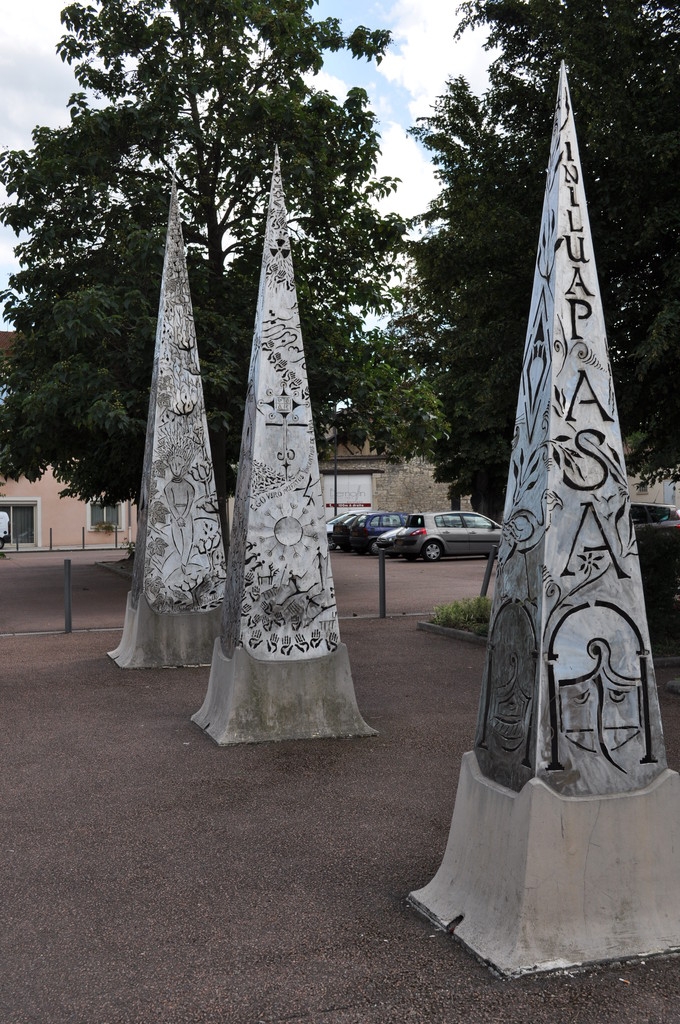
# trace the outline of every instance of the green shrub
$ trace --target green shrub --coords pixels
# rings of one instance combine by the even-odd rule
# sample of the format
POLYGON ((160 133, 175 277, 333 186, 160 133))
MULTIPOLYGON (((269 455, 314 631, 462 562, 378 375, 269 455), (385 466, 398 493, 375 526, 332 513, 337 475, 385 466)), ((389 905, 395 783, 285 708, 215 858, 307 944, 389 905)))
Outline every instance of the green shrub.
POLYGON ((680 529, 661 529, 650 527, 637 530, 638 549, 647 616, 653 653, 659 655, 680 653, 680 609, 677 599, 678 587, 680 583, 680 529))
POLYGON ((464 630, 483 636, 487 636, 491 609, 491 600, 487 597, 478 597, 458 600, 446 605, 439 605, 435 607, 432 621, 437 625, 464 630))

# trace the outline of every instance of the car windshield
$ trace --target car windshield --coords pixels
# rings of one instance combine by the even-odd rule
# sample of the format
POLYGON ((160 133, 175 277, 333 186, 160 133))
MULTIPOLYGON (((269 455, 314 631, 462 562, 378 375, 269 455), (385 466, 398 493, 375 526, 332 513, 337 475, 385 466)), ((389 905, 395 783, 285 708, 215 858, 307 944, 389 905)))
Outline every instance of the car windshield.
POLYGON ((347 513, 342 514, 327 520, 327 525, 334 525, 343 522, 351 516, 347 513))

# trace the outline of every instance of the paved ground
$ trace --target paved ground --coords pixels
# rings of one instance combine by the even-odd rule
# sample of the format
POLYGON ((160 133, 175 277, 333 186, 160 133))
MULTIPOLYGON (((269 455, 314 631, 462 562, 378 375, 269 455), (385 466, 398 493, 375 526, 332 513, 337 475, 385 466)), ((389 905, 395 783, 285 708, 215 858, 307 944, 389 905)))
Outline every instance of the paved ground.
MULTIPOLYGON (((74 605, 74 627, 84 633, 3 636, 0 676, 0 738, 3 782, 0 793, 0 1021, 4 1024, 177 1024, 181 1022, 359 1024, 482 1022, 576 1024, 680 1021, 680 959, 597 968, 571 975, 501 981, 406 906, 405 895, 430 879, 440 862, 452 813, 460 757, 472 744, 484 649, 416 630, 423 595, 463 587, 477 594, 483 563, 457 562, 387 568, 401 584, 391 590, 394 618, 369 618, 376 560, 334 554, 343 639, 349 649, 359 707, 379 733, 375 739, 291 742, 217 749, 189 720, 205 696, 207 669, 122 672, 105 655, 116 642, 128 583, 109 571, 74 561, 74 582, 87 581, 74 605)), ((0 560, 3 605, 16 624, 44 630, 47 592, 58 598, 59 563, 40 566, 41 555, 0 560)), ((663 668, 658 674, 669 765, 680 769, 680 700, 665 693, 663 683, 679 670, 663 668)))
MULTIPOLYGON (((92 552, 78 550, 53 552, 7 552, 5 559, 0 560, 0 585, 3 593, 11 594, 11 600, 0 600, 0 635, 33 630, 63 630, 65 622, 64 601, 64 561, 71 561, 72 629, 119 628, 123 621, 130 578, 112 573, 103 574, 98 562, 129 571, 129 565, 122 552, 113 550, 92 552)), ((385 569, 386 610, 388 615, 430 615, 435 604, 446 603, 461 597, 479 595, 487 565, 486 559, 445 559, 436 564, 408 563, 402 559, 387 559, 385 569)), ((379 611, 379 561, 377 557, 336 552, 331 555, 340 617, 377 615, 379 611)))

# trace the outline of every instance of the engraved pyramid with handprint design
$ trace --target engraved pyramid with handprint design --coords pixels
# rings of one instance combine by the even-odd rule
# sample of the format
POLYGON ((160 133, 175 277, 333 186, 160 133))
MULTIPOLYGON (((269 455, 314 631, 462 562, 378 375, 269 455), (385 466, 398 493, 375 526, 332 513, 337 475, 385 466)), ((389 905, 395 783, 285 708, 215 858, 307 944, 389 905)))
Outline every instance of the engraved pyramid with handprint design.
POLYGON ((109 655, 122 668, 165 667, 209 663, 219 627, 226 571, 188 277, 175 182, 173 178, 170 203, 140 497, 132 586, 128 599, 124 629, 120 646, 109 655))
POLYGON ((517 412, 475 745, 463 758, 449 839, 441 867, 430 884, 409 896, 411 903, 506 976, 680 948, 680 779, 667 766, 623 452, 569 90, 564 64, 561 70, 517 412))
POLYGON ((215 645, 210 680, 204 704, 192 719, 219 744, 281 739, 373 734, 357 709, 347 651, 340 638, 322 494, 279 160, 277 151, 273 171, 243 428, 221 634, 215 645))

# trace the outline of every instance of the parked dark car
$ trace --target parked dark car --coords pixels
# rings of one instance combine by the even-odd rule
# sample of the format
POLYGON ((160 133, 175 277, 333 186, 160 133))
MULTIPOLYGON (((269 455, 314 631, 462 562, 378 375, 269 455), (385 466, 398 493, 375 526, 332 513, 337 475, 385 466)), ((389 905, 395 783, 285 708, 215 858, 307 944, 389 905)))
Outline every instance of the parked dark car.
POLYGON ((440 513, 418 513, 410 515, 405 529, 395 539, 393 551, 412 561, 419 556, 430 562, 438 561, 444 555, 472 556, 477 555, 489 556, 494 547, 500 543, 501 525, 476 512, 444 512, 440 513))
POLYGON ((409 515, 401 512, 393 512, 377 511, 360 515, 351 523, 349 532, 351 549, 361 554, 369 553, 378 554, 377 538, 383 533, 405 525, 409 515))
POLYGON ((631 516, 634 526, 675 527, 680 528, 680 512, 674 505, 657 503, 631 503, 631 516))
POLYGON ((333 550, 337 547, 333 536, 333 531, 336 525, 347 521, 356 517, 356 512, 345 512, 334 517, 326 522, 327 537, 329 550, 333 550))
POLYGON ((333 548, 348 552, 351 550, 350 539, 350 527, 358 517, 360 513, 354 513, 347 518, 340 522, 335 523, 329 541, 333 548))

